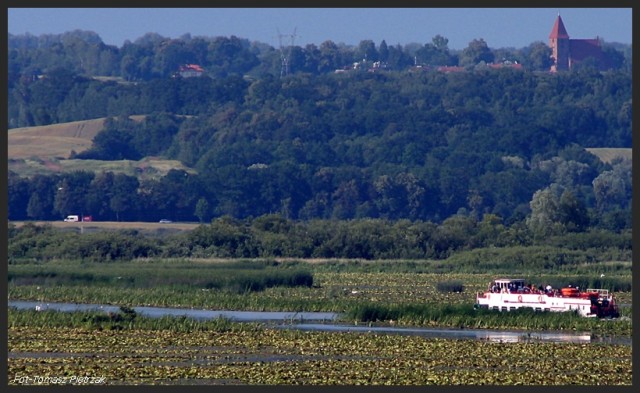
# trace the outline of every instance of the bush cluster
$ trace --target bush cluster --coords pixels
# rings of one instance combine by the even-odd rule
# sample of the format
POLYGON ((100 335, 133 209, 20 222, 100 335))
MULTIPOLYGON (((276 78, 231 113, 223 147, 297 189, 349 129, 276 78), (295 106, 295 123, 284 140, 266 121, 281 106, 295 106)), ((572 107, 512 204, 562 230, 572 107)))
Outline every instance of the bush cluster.
POLYGON ((460 293, 464 292, 465 287, 462 281, 458 280, 448 280, 446 281, 441 281, 436 284, 436 288, 439 292, 446 293, 460 293))

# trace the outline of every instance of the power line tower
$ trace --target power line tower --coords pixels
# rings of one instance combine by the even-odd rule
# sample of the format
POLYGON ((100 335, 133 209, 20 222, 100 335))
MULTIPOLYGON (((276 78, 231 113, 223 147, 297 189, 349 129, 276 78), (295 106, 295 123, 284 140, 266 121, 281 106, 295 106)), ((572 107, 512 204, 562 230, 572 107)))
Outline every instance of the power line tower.
POLYGON ((289 74, 289 58, 291 53, 291 49, 294 45, 294 39, 295 41, 297 27, 294 29, 293 34, 281 34, 278 28, 277 32, 278 30, 279 47, 281 58, 281 72, 280 76, 282 77, 289 74), (290 38, 290 45, 286 46, 287 47, 283 46, 283 38, 290 38))

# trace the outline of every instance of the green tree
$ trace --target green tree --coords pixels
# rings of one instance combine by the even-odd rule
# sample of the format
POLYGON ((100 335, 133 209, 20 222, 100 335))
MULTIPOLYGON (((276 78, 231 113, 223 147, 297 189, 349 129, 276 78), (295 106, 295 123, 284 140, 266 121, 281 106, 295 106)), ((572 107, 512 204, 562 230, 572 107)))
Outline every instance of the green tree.
POLYGON ((342 54, 338 46, 331 40, 327 40, 320 44, 319 50, 320 54, 319 62, 318 67, 318 71, 322 73, 330 72, 336 69, 341 68, 345 65, 347 61, 342 58, 342 54))
POLYGON ((492 245, 497 246, 502 246, 506 245, 503 238, 506 228, 503 223, 502 218, 494 214, 485 214, 482 219, 477 225, 477 233, 473 240, 473 247, 487 247, 492 245))
POLYGON ((41 198, 40 194, 36 193, 32 193, 29 199, 27 210, 27 214, 31 219, 37 219, 45 217, 47 212, 41 198))
POLYGON ((464 215, 456 214, 444 220, 442 224, 437 229, 432 238, 436 254, 441 258, 446 258, 453 252, 464 248, 470 245, 469 242, 474 236, 477 230, 477 222, 472 218, 464 215))
POLYGON ((631 167, 630 160, 624 160, 617 163, 612 170, 602 172, 600 175, 593 180, 592 184, 598 210, 601 212, 621 207, 626 208, 630 206, 631 196, 631 167))
POLYGON ((38 174, 31 178, 29 182, 30 196, 27 208, 27 214, 31 219, 49 220, 55 218, 54 211, 54 201, 56 190, 57 177, 54 175, 48 176, 38 174))
POLYGON ((203 197, 201 197, 196 204, 194 215, 198 218, 200 223, 203 223, 209 221, 211 217, 211 208, 207 200, 203 197))
POLYGON ((9 178, 7 182, 7 186, 8 212, 9 220, 24 220, 27 216, 27 208, 29 201, 29 183, 28 179, 23 179, 16 173, 12 171, 9 171, 9 178))
POLYGON ((385 40, 382 40, 379 46, 378 52, 379 58, 379 60, 386 63, 389 57, 389 51, 388 46, 385 40))
POLYGON ((551 48, 542 42, 534 42, 528 46, 525 50, 526 56, 526 67, 534 71, 548 71, 551 66, 551 48))
POLYGON ((622 69, 625 65, 625 57, 623 53, 608 45, 603 45, 602 50, 606 59, 608 67, 612 69, 622 69))
POLYGON ((475 39, 470 42, 467 47, 462 50, 459 61, 460 66, 474 66, 481 62, 488 63, 492 63, 494 60, 494 55, 487 45, 483 38, 479 39, 475 39))
POLYGON ((108 118, 105 124, 105 128, 96 135, 93 140, 92 147, 89 151, 78 153, 75 158, 88 159, 115 160, 129 159, 134 161, 143 157, 135 148, 132 142, 133 136, 133 131, 137 126, 134 121, 127 117, 119 117, 118 119, 108 118))
POLYGON ((401 70, 405 69, 410 66, 414 64, 414 58, 404 51, 404 48, 399 44, 395 45, 388 46, 389 53, 388 60, 388 64, 391 69, 396 70, 401 70))
POLYGON ((138 201, 137 194, 139 183, 136 177, 129 176, 125 174, 119 173, 114 175, 113 180, 113 188, 111 192, 111 196, 109 202, 110 209, 116 214, 116 220, 120 222, 121 215, 127 212, 130 212, 134 210, 138 201))
POLYGON ((377 61, 379 56, 375 44, 372 40, 361 40, 355 52, 355 60, 360 61, 364 60, 370 63, 377 61))
POLYGON ((171 146, 174 136, 178 133, 180 121, 177 117, 167 113, 153 113, 145 117, 142 123, 132 125, 130 142, 135 152, 140 156, 150 156, 161 155, 171 146))
POLYGON ((354 180, 349 180, 341 183, 333 194, 333 198, 334 202, 333 207, 333 217, 339 219, 349 219, 354 218, 359 200, 359 190, 357 182, 354 180))
POLYGON ((87 213, 96 219, 100 220, 105 219, 111 219, 112 211, 110 204, 110 199, 113 193, 114 173, 109 171, 96 174, 90 185, 89 189, 86 194, 85 200, 85 204, 87 208, 87 213))
POLYGON ((63 217, 72 214, 82 215, 87 212, 85 196, 95 175, 93 172, 83 171, 76 171, 69 174, 62 175, 54 201, 54 210, 63 217))
POLYGON ((448 44, 448 39, 440 35, 437 35, 432 38, 432 43, 427 43, 416 52, 417 59, 420 63, 438 66, 454 65, 454 60, 449 51, 448 44))
POLYGON ((585 204, 576 197, 573 192, 567 189, 562 193, 558 207, 558 218, 559 220, 569 232, 583 232, 588 228, 589 222, 589 216, 585 204))
POLYGON ((446 38, 438 34, 432 38, 432 43, 435 48, 440 51, 448 52, 449 48, 448 49, 448 44, 449 40, 446 38))
POLYGON ((531 213, 526 220, 527 225, 535 238, 544 238, 553 235, 562 233, 564 228, 561 222, 560 199, 564 188, 555 184, 544 189, 536 191, 533 196, 530 203, 531 213))

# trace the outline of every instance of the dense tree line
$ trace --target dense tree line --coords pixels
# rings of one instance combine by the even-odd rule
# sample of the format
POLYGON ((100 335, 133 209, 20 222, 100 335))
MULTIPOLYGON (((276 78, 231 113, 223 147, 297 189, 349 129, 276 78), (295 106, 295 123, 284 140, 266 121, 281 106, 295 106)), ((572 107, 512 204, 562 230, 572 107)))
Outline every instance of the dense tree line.
MULTIPOLYGON (((509 169, 507 174, 493 173, 483 175, 484 187, 471 189, 456 212, 446 215, 446 205, 430 197, 423 181, 410 173, 400 172, 396 175, 381 175, 368 184, 365 179, 346 178, 340 182, 332 181, 340 172, 325 169, 310 177, 315 184, 308 184, 304 174, 297 173, 294 166, 247 170, 242 177, 227 171, 216 171, 218 183, 211 183, 211 177, 175 170, 160 178, 141 181, 136 177, 114 172, 95 173, 82 171, 65 174, 40 175, 25 179, 10 171, 8 184, 9 220, 58 220, 69 214, 91 215, 95 221, 156 221, 163 218, 179 221, 199 221, 205 223, 216 217, 225 216, 241 218, 257 217, 276 212, 286 218, 295 220, 374 218, 378 219, 441 222, 456 216, 478 221, 492 217, 508 226, 523 224, 537 239, 564 233, 589 231, 592 227, 618 231, 631 226, 631 166, 629 161, 618 161, 611 165, 603 165, 597 162, 588 163, 556 156, 549 160, 540 161, 535 168, 526 170, 518 167, 509 169), (497 201, 485 197, 490 190, 497 201), (536 177, 545 180, 535 182, 536 177), (366 187, 363 193, 358 187, 366 187)), ((571 156, 568 149, 562 155, 571 156)))
MULTIPOLYGON (((464 50, 449 50, 448 39, 440 35, 433 37, 430 42, 390 45, 384 40, 377 44, 365 38, 356 46, 335 43, 329 40, 321 43, 286 47, 281 50, 260 42, 254 42, 234 36, 228 37, 192 37, 186 34, 176 39, 171 39, 155 33, 148 33, 132 42, 128 40, 120 48, 104 44, 96 32, 77 30, 61 34, 33 35, 8 35, 9 50, 8 57, 10 86, 21 78, 31 78, 48 73, 57 68, 63 68, 77 74, 95 76, 116 76, 128 81, 147 81, 159 78, 170 78, 183 64, 197 64, 203 67, 211 78, 223 78, 232 75, 247 75, 262 77, 268 74, 275 76, 282 74, 282 55, 287 54, 287 72, 296 73, 325 74, 338 70, 358 68, 369 69, 377 62, 386 69, 399 71, 416 65, 425 66, 442 66, 457 65, 469 67, 487 63, 507 61, 520 63, 532 71, 548 71, 550 50, 545 43, 538 41, 520 49, 510 48, 492 48, 481 38, 472 40, 464 50)), ((631 69, 631 48, 615 43, 603 43, 603 49, 615 69, 631 69)))
POLYGON ((218 218, 189 232, 163 236, 152 236, 133 231, 103 231, 87 233, 56 229, 48 225, 42 226, 27 224, 21 227, 9 226, 9 263, 19 263, 26 260, 77 259, 103 262, 155 257, 160 258, 195 258, 202 257, 271 258, 278 257, 303 258, 410 259, 447 259, 457 267, 509 263, 516 268, 522 265, 539 266, 541 270, 588 263, 616 260, 629 260, 632 246, 631 230, 617 231, 593 230, 581 233, 560 233, 539 239, 533 230, 522 223, 506 226, 497 216, 487 215, 481 220, 466 216, 456 215, 439 224, 423 221, 367 219, 355 220, 313 220, 304 222, 288 220, 279 215, 271 214, 252 219, 239 220, 226 216, 218 218))

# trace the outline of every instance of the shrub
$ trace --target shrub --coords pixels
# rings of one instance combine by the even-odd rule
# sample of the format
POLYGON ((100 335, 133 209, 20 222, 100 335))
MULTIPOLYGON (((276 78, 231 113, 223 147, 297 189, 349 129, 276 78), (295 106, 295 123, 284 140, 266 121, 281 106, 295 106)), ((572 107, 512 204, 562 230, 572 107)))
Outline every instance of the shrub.
POLYGON ((437 283, 436 288, 439 292, 444 293, 463 293, 465 288, 463 282, 459 280, 448 280, 446 281, 442 281, 437 283))

